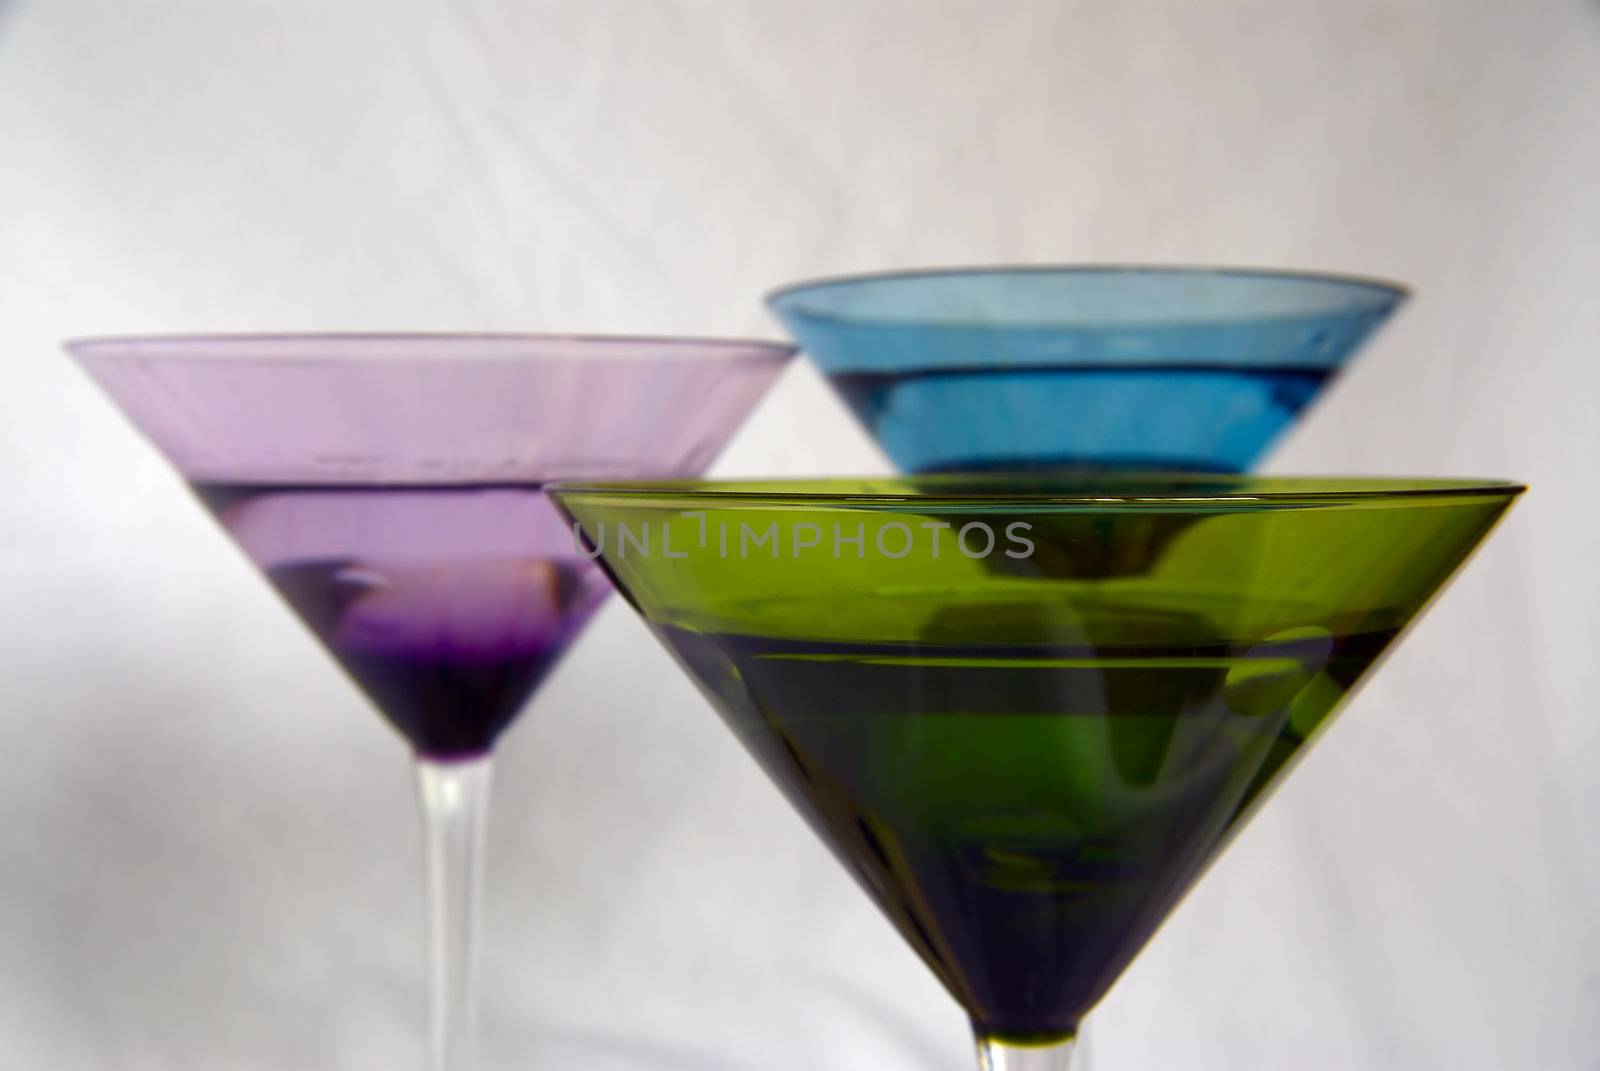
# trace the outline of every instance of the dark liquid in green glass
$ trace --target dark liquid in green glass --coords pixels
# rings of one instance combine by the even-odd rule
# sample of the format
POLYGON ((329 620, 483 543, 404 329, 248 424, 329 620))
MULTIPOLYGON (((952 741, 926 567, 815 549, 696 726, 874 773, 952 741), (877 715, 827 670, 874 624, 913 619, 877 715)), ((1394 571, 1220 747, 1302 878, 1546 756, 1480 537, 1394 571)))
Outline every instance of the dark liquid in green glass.
POLYGON ((713 698, 731 727, 970 1014, 983 1034, 1038 1041, 1071 1034, 1225 841, 1249 805, 1396 634, 1393 630, 1292 629, 1255 643, 1058 646, 812 642, 702 633, 661 626, 657 630, 713 698))

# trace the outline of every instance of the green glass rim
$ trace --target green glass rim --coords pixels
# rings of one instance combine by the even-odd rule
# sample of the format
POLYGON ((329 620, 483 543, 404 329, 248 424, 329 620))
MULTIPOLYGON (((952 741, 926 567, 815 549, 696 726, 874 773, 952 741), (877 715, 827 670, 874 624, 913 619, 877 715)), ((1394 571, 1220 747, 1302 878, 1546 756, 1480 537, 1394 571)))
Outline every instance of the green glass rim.
POLYGON ((964 503, 983 506, 1045 507, 1234 506, 1323 506, 1448 500, 1511 499, 1527 490, 1524 484, 1500 479, 1312 476, 1302 477, 1107 472, 1103 473, 944 475, 864 478, 558 481, 546 488, 558 498, 596 496, 645 504, 680 501, 737 506, 759 505, 833 507, 964 503))

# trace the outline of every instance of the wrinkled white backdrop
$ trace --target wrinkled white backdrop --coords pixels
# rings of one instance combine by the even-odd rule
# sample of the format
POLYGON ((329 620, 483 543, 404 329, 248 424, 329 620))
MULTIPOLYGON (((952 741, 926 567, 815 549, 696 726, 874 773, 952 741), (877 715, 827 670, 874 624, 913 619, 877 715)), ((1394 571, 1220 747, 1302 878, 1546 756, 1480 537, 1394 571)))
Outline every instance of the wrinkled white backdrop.
MULTIPOLYGON (((1591 3, 887 3, 0 0, 0 1067, 88 1070, 419 1067, 422 996, 420 853, 404 753, 156 458, 55 348, 63 335, 153 330, 432 329, 777 333, 757 301, 767 286, 806 274, 947 262, 1140 260, 1316 267, 1394 276, 1418 296, 1271 461, 1273 470, 1520 476, 1535 490, 1122 981, 1096 1016, 1100 1069, 1558 1069, 1600 1068, 1600 794, 1596 656, 1600 477, 1600 8, 1591 3)), ((967 1070, 971 1059, 957 1010, 781 801, 620 601, 613 602, 502 749, 492 830, 483 1023, 485 1068, 967 1070)), ((807 366, 793 369, 723 458, 719 472, 785 475, 887 468, 807 366)))

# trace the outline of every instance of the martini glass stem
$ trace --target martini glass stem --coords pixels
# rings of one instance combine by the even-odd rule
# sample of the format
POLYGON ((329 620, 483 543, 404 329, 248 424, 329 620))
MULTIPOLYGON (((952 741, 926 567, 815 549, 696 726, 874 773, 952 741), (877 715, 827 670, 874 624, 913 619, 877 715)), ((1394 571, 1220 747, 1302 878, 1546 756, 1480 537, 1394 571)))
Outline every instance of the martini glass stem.
POLYGON ((491 764, 488 755, 457 761, 444 761, 418 757, 416 775, 425 836, 429 915, 429 970, 430 1002, 428 1071, 464 1071, 470 1066, 475 1014, 475 982, 484 846, 491 764))
POLYGON ((1016 1044, 978 1033, 976 1037, 980 1071, 1087 1071, 1076 1037, 1042 1044, 1016 1044))

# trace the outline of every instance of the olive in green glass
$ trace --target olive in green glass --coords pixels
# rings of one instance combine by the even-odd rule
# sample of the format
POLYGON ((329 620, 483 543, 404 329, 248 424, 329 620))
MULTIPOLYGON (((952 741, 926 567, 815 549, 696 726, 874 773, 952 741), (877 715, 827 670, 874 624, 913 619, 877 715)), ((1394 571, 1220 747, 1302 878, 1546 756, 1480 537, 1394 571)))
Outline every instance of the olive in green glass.
POLYGON ((1097 477, 949 477, 852 481, 564 485, 554 495, 614 580, 756 759, 970 1016, 983 1045, 1046 1045, 1067 1039, 1283 772, 1500 518, 1521 488, 1496 482, 1109 476, 1097 477))

